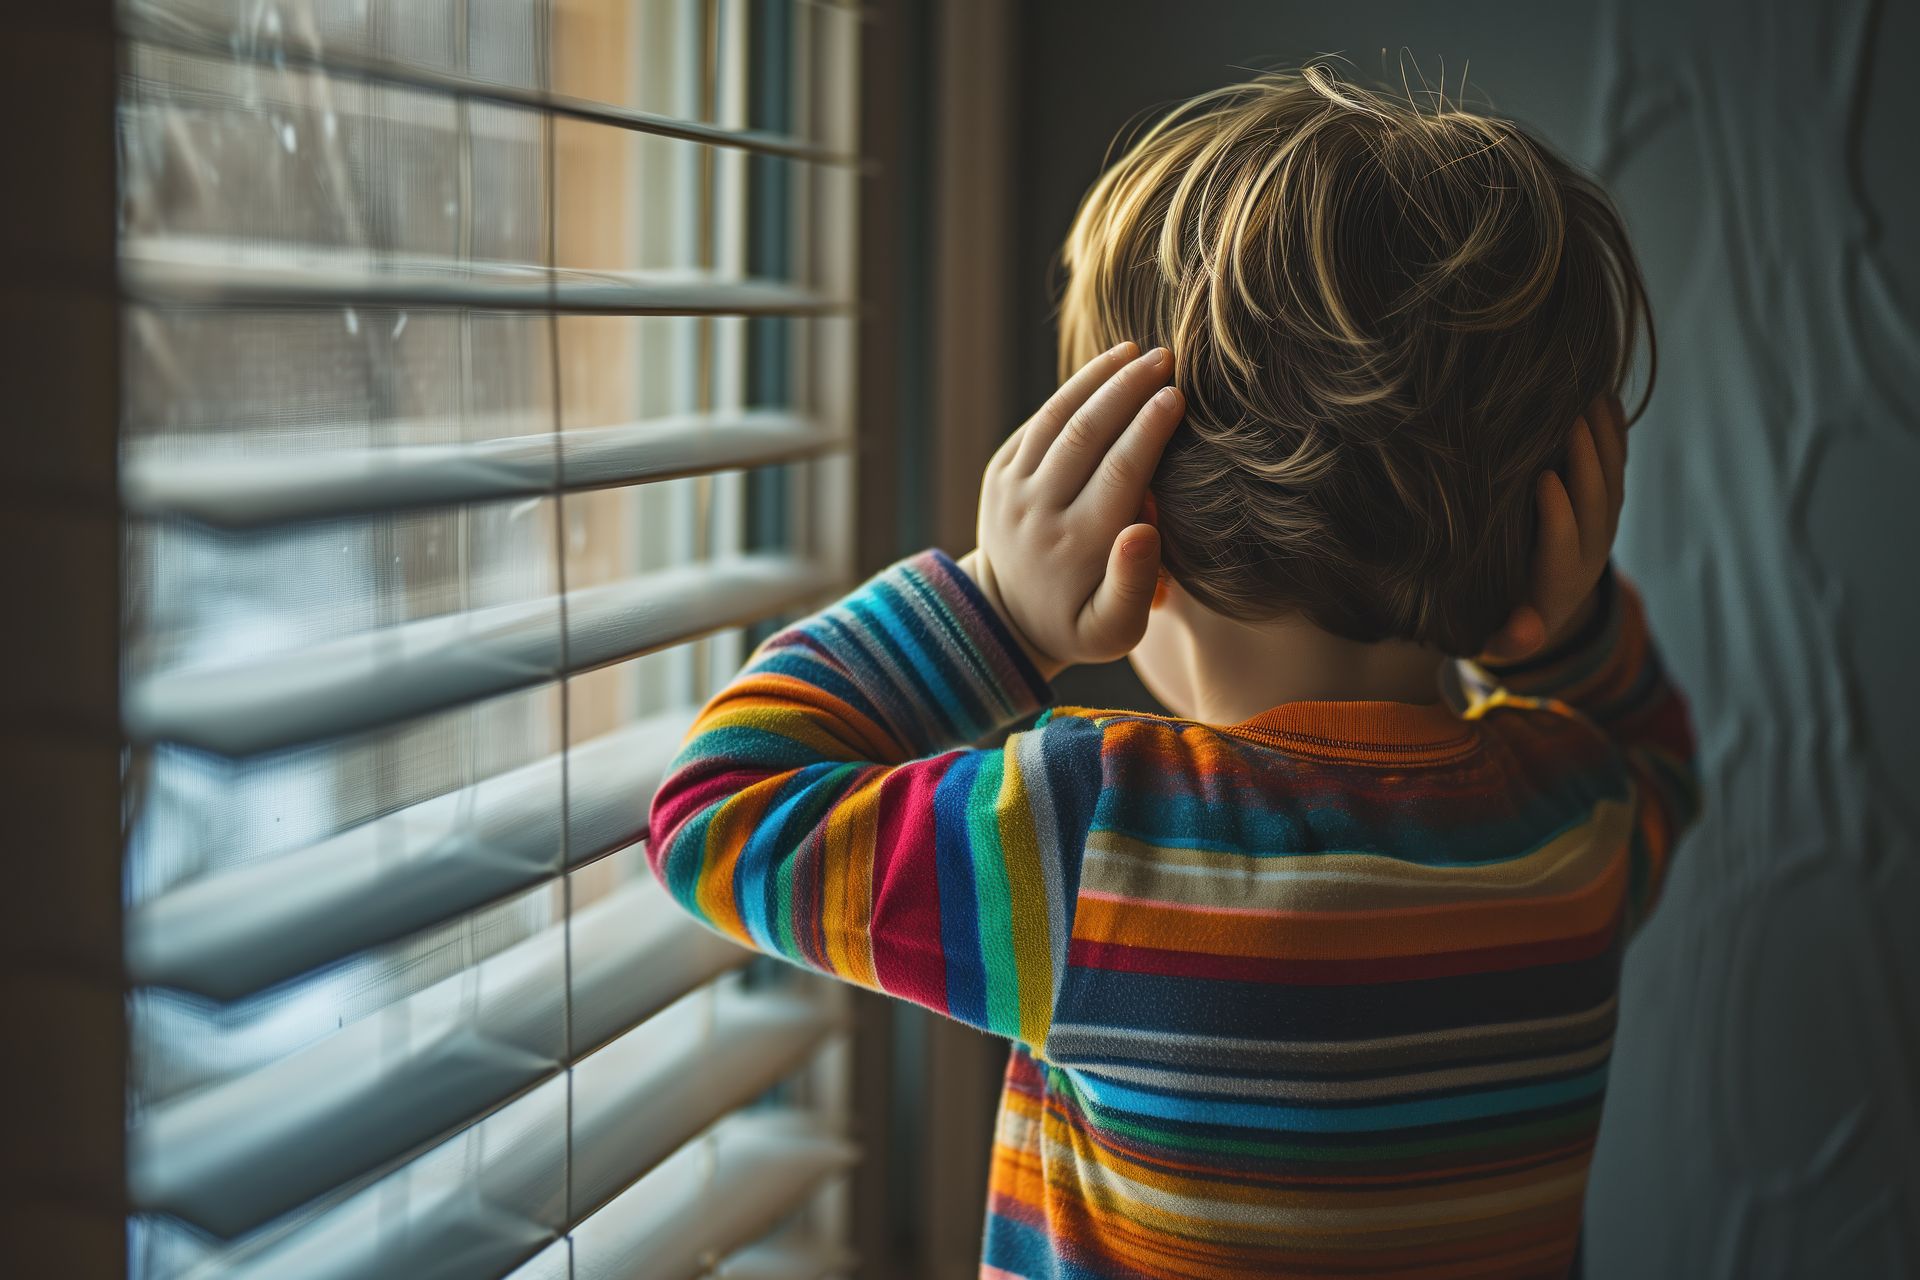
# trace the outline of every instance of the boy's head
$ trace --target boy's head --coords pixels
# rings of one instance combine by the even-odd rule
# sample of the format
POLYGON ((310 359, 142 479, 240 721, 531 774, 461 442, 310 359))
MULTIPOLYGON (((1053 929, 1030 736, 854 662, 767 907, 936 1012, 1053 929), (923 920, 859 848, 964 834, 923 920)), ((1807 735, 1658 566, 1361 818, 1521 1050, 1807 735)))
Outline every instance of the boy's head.
POLYGON ((1060 362, 1068 370, 1124 339, 1171 348, 1188 409, 1151 486, 1166 566, 1179 586, 1211 611, 1249 621, 1295 613, 1349 640, 1412 640, 1458 656, 1477 653, 1521 599, 1527 585, 1539 474, 1558 465, 1571 423, 1598 397, 1623 390, 1640 328, 1652 329, 1642 283, 1621 219, 1602 190, 1516 124, 1444 106, 1432 111, 1340 82, 1320 66, 1209 92, 1177 108, 1140 137, 1089 191, 1066 243, 1060 362))

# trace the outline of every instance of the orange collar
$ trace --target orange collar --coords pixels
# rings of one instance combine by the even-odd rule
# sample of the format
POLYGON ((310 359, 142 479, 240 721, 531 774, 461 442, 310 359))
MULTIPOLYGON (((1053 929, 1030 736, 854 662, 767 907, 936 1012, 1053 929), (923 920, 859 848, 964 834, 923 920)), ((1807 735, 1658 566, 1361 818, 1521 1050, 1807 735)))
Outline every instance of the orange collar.
POLYGON ((1429 763, 1451 759, 1474 750, 1482 731, 1478 724, 1464 719, 1443 701, 1421 704, 1387 701, 1338 701, 1304 700, 1282 704, 1234 725, 1218 725, 1135 712, 1058 708, 1098 717, 1113 715, 1157 720, 1174 725, 1192 725, 1282 748, 1290 753, 1322 759, 1398 764, 1429 763))

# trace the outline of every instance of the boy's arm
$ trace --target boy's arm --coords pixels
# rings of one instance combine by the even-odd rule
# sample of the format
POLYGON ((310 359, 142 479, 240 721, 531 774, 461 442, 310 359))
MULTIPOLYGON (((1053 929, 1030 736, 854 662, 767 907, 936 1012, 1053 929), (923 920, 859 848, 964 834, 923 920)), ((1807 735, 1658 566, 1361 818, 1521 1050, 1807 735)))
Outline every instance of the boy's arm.
POLYGON ((687 910, 736 940, 1043 1048, 1066 955, 1081 856, 1101 782, 1100 731, 1088 720, 1051 719, 994 751, 961 749, 1041 706, 1049 677, 1066 665, 1123 655, 1144 631, 1158 568, 1158 535, 1136 521, 1152 471, 1183 410, 1177 392, 1159 390, 1172 372, 1170 355, 1122 345, 1088 363, 994 454, 983 483, 979 545, 962 567, 935 551, 893 567, 832 608, 769 640, 741 675, 706 708, 652 805, 649 856, 655 871, 687 910))
POLYGON ((1609 737, 1620 750, 1635 787, 1637 819, 1631 853, 1630 920, 1636 927, 1650 913, 1663 883, 1674 844, 1698 814, 1700 803, 1694 736, 1684 698, 1668 677, 1646 623, 1641 597, 1629 582, 1609 567, 1596 589, 1591 612, 1568 637, 1536 657, 1514 663, 1461 662, 1461 677, 1470 692, 1484 698, 1500 688, 1510 694, 1559 702, 1580 713, 1609 737))
POLYGON ((955 750, 1033 712, 1048 698, 1045 683, 973 582, 946 555, 932 551, 894 566, 834 606, 768 640, 743 673, 706 707, 653 803, 649 856, 655 871, 686 910, 736 941, 1036 1046, 1044 1044, 1065 956, 1081 851, 1099 778, 1099 732, 1090 722, 1063 718, 1013 736, 998 750, 955 750))

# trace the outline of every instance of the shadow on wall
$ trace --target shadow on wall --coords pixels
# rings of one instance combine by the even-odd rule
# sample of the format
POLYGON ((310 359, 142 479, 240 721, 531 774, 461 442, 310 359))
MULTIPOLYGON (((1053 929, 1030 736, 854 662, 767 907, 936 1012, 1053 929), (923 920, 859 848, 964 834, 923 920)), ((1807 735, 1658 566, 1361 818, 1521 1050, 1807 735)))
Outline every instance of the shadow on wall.
MULTIPOLYGON (((1150 0, 1055 0, 1027 11, 1016 132, 1016 400, 1031 407, 1053 386, 1050 261, 1114 134, 1140 112, 1262 68, 1343 50, 1359 75, 1409 76, 1471 73, 1471 96, 1536 127, 1607 181, 1628 214, 1654 298, 1661 341, 1660 386, 1635 432, 1621 562, 1642 583, 1671 664, 1691 694, 1709 773, 1707 819, 1683 852, 1661 912, 1631 957, 1606 1121, 1588 1199, 1589 1274, 1597 1277, 1904 1276, 1920 1273, 1920 1115, 1920 934, 1904 919, 1920 896, 1920 750, 1920 675, 1907 656, 1920 622, 1910 554, 1920 543, 1920 389, 1920 244, 1896 232, 1920 215, 1920 184, 1902 128, 1920 112, 1916 86, 1891 60, 1920 41, 1920 9, 1857 0, 1821 5, 1625 1, 1561 11, 1508 2, 1445 9, 1397 1, 1360 8, 1225 0, 1179 15, 1150 0)), ((1124 666, 1068 674, 1067 701, 1145 705, 1149 699, 1124 666)))

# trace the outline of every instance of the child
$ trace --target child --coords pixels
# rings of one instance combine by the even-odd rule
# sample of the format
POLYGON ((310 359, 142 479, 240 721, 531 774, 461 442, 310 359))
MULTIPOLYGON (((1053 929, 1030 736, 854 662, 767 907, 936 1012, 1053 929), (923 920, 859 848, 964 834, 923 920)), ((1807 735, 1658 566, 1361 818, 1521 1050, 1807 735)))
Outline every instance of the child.
POLYGON ((1605 1086, 1623 942, 1648 913, 1695 800, 1689 721, 1652 648, 1635 592, 1606 567, 1622 496, 1625 434, 1618 398, 1648 308, 1620 219, 1601 191, 1515 125, 1445 107, 1428 113, 1309 70, 1219 90, 1184 105, 1144 135, 1092 188, 1067 241, 1061 390, 1002 446, 985 471, 976 549, 958 561, 924 552, 770 641, 705 711, 652 808, 652 865, 682 904, 725 935, 1012 1039, 996 1144, 982 1275, 992 1277, 1564 1277, 1575 1264, 1583 1193, 1605 1086), (1056 706, 993 750, 969 747, 1049 704, 1048 680, 1067 666, 1124 655, 1174 716, 1056 706))

